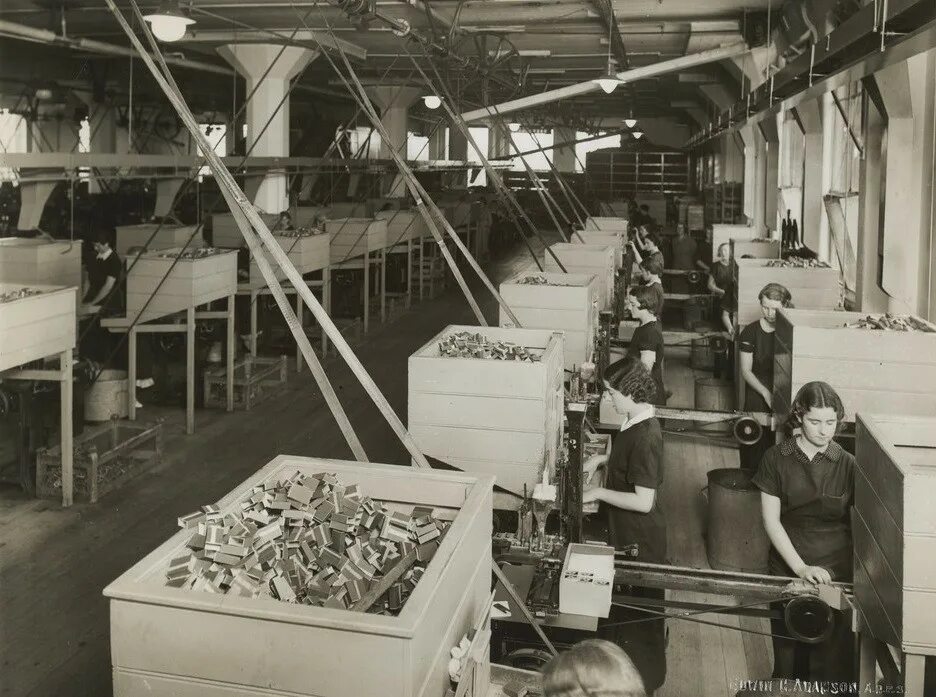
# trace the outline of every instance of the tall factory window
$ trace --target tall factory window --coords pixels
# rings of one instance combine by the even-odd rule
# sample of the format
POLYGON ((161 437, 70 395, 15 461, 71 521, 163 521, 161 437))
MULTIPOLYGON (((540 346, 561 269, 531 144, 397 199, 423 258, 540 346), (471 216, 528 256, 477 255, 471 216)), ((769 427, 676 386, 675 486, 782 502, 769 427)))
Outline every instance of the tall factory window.
POLYGON ((429 138, 411 132, 407 134, 407 152, 406 159, 409 161, 429 161, 429 138))
MULTIPOLYGON (((620 148, 621 144, 621 136, 620 134, 606 136, 576 145, 576 156, 575 170, 578 174, 584 172, 584 165, 586 160, 586 156, 590 151, 606 148, 620 148)), ((576 140, 581 140, 592 134, 580 131, 576 133, 576 140)), ((601 135, 600 133, 594 135, 601 135)))
MULTIPOLYGON (((553 145, 553 132, 531 132, 524 130, 519 130, 510 134, 516 149, 512 154, 517 152, 524 153, 553 145)), ((549 171, 549 163, 552 159, 552 150, 532 152, 524 156, 527 164, 535 171, 549 171)), ((520 157, 514 157, 511 169, 519 172, 526 171, 524 164, 520 157)))
POLYGON ((379 134, 370 127, 357 127, 349 131, 349 141, 350 153, 349 157, 353 157, 361 159, 374 159, 379 158, 381 138, 379 134))
MULTIPOLYGON (((27 153, 27 127, 24 118, 20 115, 10 112, 4 109, 0 111, 0 153, 27 153)), ((18 181, 15 169, 8 167, 0 167, 0 181, 18 181)))
MULTIPOLYGON (((198 125, 201 132, 212 146, 214 153, 221 157, 227 156, 227 141, 226 136, 227 126, 224 124, 218 124, 204 123, 198 125)), ((210 176, 210 168, 206 165, 199 170, 199 177, 210 176)), ((196 148, 199 156, 203 155, 201 148, 196 148)))

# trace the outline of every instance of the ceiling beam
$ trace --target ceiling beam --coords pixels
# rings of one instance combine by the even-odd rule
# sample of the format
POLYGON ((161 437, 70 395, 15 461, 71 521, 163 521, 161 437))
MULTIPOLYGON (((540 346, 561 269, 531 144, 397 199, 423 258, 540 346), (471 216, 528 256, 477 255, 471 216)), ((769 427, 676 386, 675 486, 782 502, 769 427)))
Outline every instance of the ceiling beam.
POLYGON ((267 43, 291 45, 309 48, 309 42, 313 42, 324 49, 342 50, 350 56, 362 61, 367 59, 367 51, 358 45, 340 38, 332 36, 326 31, 307 30, 303 29, 295 31, 291 29, 287 35, 272 30, 242 31, 235 31, 190 30, 178 43, 194 44, 199 43, 224 44, 239 43, 267 43))
MULTIPOLYGON (((468 122, 482 120, 496 114, 502 115, 524 110, 567 99, 599 91, 600 87, 593 80, 512 100, 496 105, 463 113, 462 118, 468 122)), ((688 55, 621 72, 616 75, 620 81, 626 83, 658 76, 682 70, 686 68, 732 58, 749 50, 744 43, 688 55)))

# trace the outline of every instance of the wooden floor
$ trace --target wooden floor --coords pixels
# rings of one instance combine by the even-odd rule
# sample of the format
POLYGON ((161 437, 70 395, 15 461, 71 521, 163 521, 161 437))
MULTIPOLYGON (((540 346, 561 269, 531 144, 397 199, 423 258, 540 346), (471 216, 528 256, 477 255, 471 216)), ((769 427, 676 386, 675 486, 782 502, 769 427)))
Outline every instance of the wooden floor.
MULTIPOLYGON (((158 470, 142 475, 94 505, 79 504, 65 511, 52 502, 29 500, 13 489, 0 489, 0 696, 106 697, 111 694, 108 611, 101 589, 174 532, 176 517, 218 499, 278 453, 351 459, 351 455, 306 370, 251 413, 197 412, 195 436, 184 436, 181 412, 143 408, 141 418, 166 415, 168 434, 165 460, 158 470)), ((741 678, 769 676, 769 647, 766 638, 681 620, 670 620, 669 677, 658 696, 731 695, 730 683, 741 678)), ((736 451, 702 439, 670 434, 666 439, 667 478, 663 497, 670 523, 672 561, 683 565, 705 566, 700 493, 708 469, 737 465, 736 451)), ((455 289, 436 299, 421 303, 390 324, 375 328, 356 352, 399 415, 406 415, 406 368, 408 356, 447 323, 475 323, 463 297, 455 289)), ((371 460, 406 464, 408 456, 346 367, 334 358, 326 362, 327 370, 371 460)), ((668 385, 675 393, 673 405, 692 403, 691 372, 677 353, 668 358, 668 385)), ((489 269, 495 282, 530 263, 519 247, 514 255, 489 269)), ((493 299, 476 289, 477 296, 491 322, 497 317, 493 299)), ((708 620, 737 626, 739 620, 724 616, 704 616, 708 620)), ((697 600, 687 593, 672 596, 697 600)), ((742 620, 743 626, 765 629, 742 620)))

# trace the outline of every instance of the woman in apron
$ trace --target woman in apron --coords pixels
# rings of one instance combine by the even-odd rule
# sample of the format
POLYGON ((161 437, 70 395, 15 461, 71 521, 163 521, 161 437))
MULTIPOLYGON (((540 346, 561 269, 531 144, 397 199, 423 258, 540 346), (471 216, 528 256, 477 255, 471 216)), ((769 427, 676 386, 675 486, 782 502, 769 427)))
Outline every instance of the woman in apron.
MULTIPOLYGON (((816 584, 852 581, 852 539, 849 510, 854 498, 855 459, 833 440, 844 416, 843 404, 834 389, 824 382, 809 382, 799 389, 791 409, 789 425, 794 434, 766 451, 753 482, 761 491, 763 522, 772 544, 768 570, 774 575, 800 578, 816 584)), ((854 679, 854 640, 847 617, 839 611, 834 611, 834 625, 830 638, 816 645, 780 637, 790 635, 782 619, 771 619, 774 654, 773 677, 825 681, 850 681, 854 679)), ((774 609, 783 609, 783 602, 773 604, 774 609)))

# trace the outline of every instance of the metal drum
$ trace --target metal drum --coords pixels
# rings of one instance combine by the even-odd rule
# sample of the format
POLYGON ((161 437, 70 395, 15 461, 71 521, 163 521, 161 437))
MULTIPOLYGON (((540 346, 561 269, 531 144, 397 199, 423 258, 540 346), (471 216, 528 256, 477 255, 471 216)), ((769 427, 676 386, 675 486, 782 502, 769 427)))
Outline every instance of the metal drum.
MULTIPOLYGON (((695 398, 694 402, 696 410, 713 411, 734 411, 734 387, 731 381, 712 378, 698 378, 695 382, 695 398)), ((700 421, 696 422, 695 426, 697 430, 707 433, 716 434, 727 434, 731 432, 733 420, 726 420, 708 423, 700 421)))
POLYGON ((762 522, 760 492, 751 482, 752 473, 736 468, 728 468, 708 471, 708 506, 706 539, 707 557, 711 567, 718 570, 766 573, 770 543, 762 522))
POLYGON ((691 340, 690 366, 694 369, 701 370, 713 371, 715 364, 715 351, 710 337, 704 337, 691 340))

